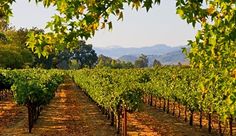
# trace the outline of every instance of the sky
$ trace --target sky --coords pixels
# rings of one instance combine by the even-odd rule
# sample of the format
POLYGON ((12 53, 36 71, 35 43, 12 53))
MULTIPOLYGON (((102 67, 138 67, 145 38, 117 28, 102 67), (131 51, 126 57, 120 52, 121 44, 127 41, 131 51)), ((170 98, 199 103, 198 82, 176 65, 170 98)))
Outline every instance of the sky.
MULTIPOLYGON (((188 24, 177 15, 175 9, 175 0, 163 0, 160 5, 156 5, 148 12, 144 9, 138 10, 140 11, 133 10, 129 7, 125 5, 124 14, 124 20, 118 22, 116 18, 112 18, 113 22, 113 27, 112 32, 106 29, 97 31, 94 37, 93 37, 86 42, 94 45, 92 46, 99 47, 141 47, 150 46, 158 44, 166 44, 170 46, 177 46, 186 45, 188 40, 193 39, 199 27, 193 29, 192 25, 188 24)), ((13 16, 10 21, 12 26, 14 26, 17 28, 24 27, 29 28, 33 27, 44 28, 47 21, 51 20, 51 16, 56 12, 54 8, 44 8, 41 3, 37 5, 33 2, 29 3, 28 0, 17 0, 17 2, 13 4, 13 16)))

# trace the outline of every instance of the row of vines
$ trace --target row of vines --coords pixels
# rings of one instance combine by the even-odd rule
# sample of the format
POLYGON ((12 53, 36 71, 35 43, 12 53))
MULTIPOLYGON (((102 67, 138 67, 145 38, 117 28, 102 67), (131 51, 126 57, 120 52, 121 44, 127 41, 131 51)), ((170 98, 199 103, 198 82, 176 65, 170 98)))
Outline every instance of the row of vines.
POLYGON ((31 134, 31 130, 33 126, 33 123, 37 120, 43 105, 44 105, 48 104, 53 97, 54 97, 56 89, 63 80, 63 72, 61 72, 57 70, 52 70, 48 71, 48 70, 31 69, 27 70, 28 69, 24 70, 0 70, 0 92, 5 92, 6 90, 10 90, 13 95, 13 99, 17 104, 26 106, 28 109, 28 115, 29 131, 31 134))
MULTIPOLYGON (((149 98, 154 97, 162 100, 165 105, 165 109, 168 113, 170 109, 169 107, 171 101, 174 104, 184 106, 186 110, 190 112, 190 125, 193 125, 193 116, 194 112, 200 112, 200 114, 206 113, 210 118, 213 113, 219 117, 220 124, 227 124, 229 120, 232 122, 236 115, 236 106, 234 97, 236 82, 235 73, 231 73, 218 69, 208 72, 197 69, 186 68, 182 67, 161 67, 154 69, 130 69, 124 70, 98 69, 90 70, 86 69, 77 71, 68 71, 69 74, 74 80, 85 92, 94 101, 111 116, 111 121, 113 125, 115 120, 117 125, 116 126, 119 133, 119 129, 120 115, 125 116, 127 111, 132 112, 138 110, 142 104, 143 98, 147 97, 149 98)), ((209 124, 209 132, 211 132, 211 124, 209 124)), ((224 135, 220 128, 219 134, 224 135)), ((229 135, 233 135, 231 129, 229 135)), ((127 124, 125 119, 123 124, 127 124)))

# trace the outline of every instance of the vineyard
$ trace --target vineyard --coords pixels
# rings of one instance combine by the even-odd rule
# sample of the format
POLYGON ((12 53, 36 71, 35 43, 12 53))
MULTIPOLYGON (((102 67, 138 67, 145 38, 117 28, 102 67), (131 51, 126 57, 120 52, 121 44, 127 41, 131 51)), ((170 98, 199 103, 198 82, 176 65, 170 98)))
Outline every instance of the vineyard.
MULTIPOLYGON (((45 29, 26 29, 22 28, 18 30, 11 26, 10 18, 13 14, 13 5, 17 0, 0 0, 0 7, 0 110, 0 135, 4 136, 47 135, 70 135, 75 136, 86 135, 100 135, 104 136, 119 135, 125 136, 129 135, 166 136, 184 136, 188 135, 197 136, 213 135, 228 136, 236 136, 236 31, 236 0, 176 0, 175 6, 176 12, 181 18, 194 27, 200 26, 194 38, 185 43, 188 47, 181 49, 189 61, 189 65, 184 66, 180 63, 175 66, 162 66, 160 62, 155 59, 156 65, 149 67, 147 56, 143 54, 136 60, 134 64, 122 62, 102 55, 98 57, 91 44, 87 45, 85 40, 93 37, 98 30, 103 29, 113 30, 113 19, 123 20, 127 6, 137 10, 144 8, 147 12, 156 5, 161 5, 161 0, 82 0, 32 0, 46 8, 53 8, 57 11, 45 25, 45 29), (79 70, 58 70, 60 69, 81 69, 79 70)), ((137 28, 137 32, 150 36, 149 32, 144 32, 137 28)), ((136 40, 138 36, 132 35, 131 39, 136 40)), ((144 24, 142 27, 147 30, 148 26, 144 24)), ((167 14, 163 15, 167 18, 171 16, 167 14)), ((163 12, 168 14, 169 9, 163 12)), ((129 35, 125 33, 121 35, 129 35)), ((136 41, 129 41, 131 43, 136 41)))
MULTIPOLYGON (((37 120, 45 109, 42 107, 47 107, 55 97, 60 84, 74 81, 80 89, 86 96, 74 99, 85 99, 87 96, 93 105, 97 105, 98 109, 110 120, 110 125, 116 127, 116 133, 120 135, 132 135, 131 131, 130 124, 134 123, 134 118, 143 115, 142 122, 151 118, 145 115, 154 110, 154 114, 161 115, 165 113, 178 119, 184 121, 191 126, 195 128, 202 128, 206 135, 210 134, 229 135, 236 135, 236 130, 235 113, 236 109, 235 102, 236 98, 234 98, 236 80, 235 79, 235 73, 228 73, 219 69, 213 70, 209 73, 198 69, 194 69, 186 67, 167 67, 161 67, 153 69, 121 69, 117 70, 111 69, 84 69, 75 71, 47 70, 34 69, 18 70, 1 70, 0 95, 0 102, 3 103, 9 99, 11 99, 19 106, 27 108, 27 122, 28 130, 30 134, 35 123, 37 127, 37 120), (150 110, 145 114, 142 112, 146 110, 150 110), (211 81, 207 79, 212 78, 211 81)), ((65 89, 71 88, 71 86, 64 86, 65 89)), ((70 113, 72 117, 74 113, 70 113)), ((83 116, 78 113, 78 116, 83 116)), ((61 107, 59 105, 55 107, 61 107)))
POLYGON ((6 96, 9 91, 3 91, 6 89, 11 90, 10 93, 12 93, 14 98, 13 97, 14 100, 17 104, 26 106, 28 109, 28 121, 29 133, 31 133, 31 130, 35 121, 37 120, 41 110, 41 106, 44 105, 48 104, 55 94, 55 91, 58 86, 63 80, 63 74, 58 71, 35 70, 22 70, 12 71, 4 70, 2 71, 1 72, 1 81, 0 86, 1 84, 0 90, 5 92, 2 92, 2 97, 6 96))

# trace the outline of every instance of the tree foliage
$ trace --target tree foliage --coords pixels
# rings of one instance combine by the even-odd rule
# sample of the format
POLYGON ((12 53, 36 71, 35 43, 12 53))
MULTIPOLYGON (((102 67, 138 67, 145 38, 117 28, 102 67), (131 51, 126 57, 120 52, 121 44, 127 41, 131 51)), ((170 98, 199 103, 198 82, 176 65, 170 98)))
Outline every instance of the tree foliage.
MULTIPOLYGON (((139 8, 144 7, 148 10, 155 4, 159 4, 161 0, 126 0, 128 1, 120 0, 103 0, 99 1, 95 0, 76 0, 72 1, 64 0, 35 0, 36 3, 43 3, 44 7, 54 6, 58 12, 53 16, 51 21, 47 23, 46 28, 50 29, 51 31, 47 33, 36 34, 32 32, 29 36, 28 45, 34 52, 40 56, 48 56, 52 52, 58 50, 62 50, 66 47, 72 47, 77 45, 78 41, 82 39, 86 39, 94 35, 95 31, 101 28, 105 28, 112 29, 112 23, 109 16, 113 15, 116 16, 118 20, 123 19, 123 15, 124 5, 127 4, 138 10, 139 8)), ((11 5, 16 0, 2 0, 0 3, 0 18, 4 19, 8 21, 10 16, 12 15, 11 5)))
POLYGON ((117 60, 103 55, 102 54, 98 56, 98 61, 96 67, 98 68, 102 68, 106 67, 116 69, 125 69, 134 68, 134 65, 130 62, 120 61, 118 58, 117 60))
POLYGON ((136 59, 134 66, 135 64, 135 67, 139 68, 143 68, 148 67, 148 59, 146 55, 142 54, 141 54, 137 60, 136 59))
POLYGON ((90 44, 86 44, 85 41, 80 41, 79 44, 79 48, 74 50, 74 56, 72 58, 76 60, 77 60, 78 64, 79 64, 80 68, 87 67, 92 68, 96 63, 98 59, 97 55, 94 49, 92 49, 92 45, 90 44))
POLYGON ((203 67, 208 68, 223 68, 221 67, 229 68, 231 71, 236 65, 235 55, 236 48, 235 43, 236 45, 236 2, 232 0, 230 1, 213 0, 203 1, 196 1, 192 0, 188 1, 177 2, 177 11, 183 19, 186 19, 188 23, 192 23, 194 26, 196 23, 200 23, 202 28, 198 32, 196 36, 194 41, 188 41, 191 48, 190 52, 188 56, 193 66, 203 68, 203 67), (204 1, 206 2, 205 6, 202 6, 204 1))
MULTIPOLYGON (((236 68, 236 18, 236 4, 235 0, 208 0, 202 1, 188 0, 182 0, 177 2, 177 13, 184 19, 189 23, 192 23, 194 27, 196 23, 200 23, 201 29, 197 33, 194 40, 189 41, 190 50, 187 54, 190 59, 190 63, 192 67, 197 67, 201 69, 206 72, 211 72, 201 80, 201 84, 204 91, 202 92, 207 94, 211 92, 216 94, 217 88, 227 86, 226 84, 235 84, 236 82, 235 74, 236 68), (221 71, 214 71, 215 68, 221 71), (220 82, 217 86, 214 85, 220 82)), ((235 104, 236 101, 235 88, 230 91, 226 89, 225 92, 230 93, 228 104, 235 104)), ((236 108, 227 109, 228 115, 235 114, 236 108)))
POLYGON ((160 61, 155 59, 152 66, 155 67, 161 66, 162 65, 160 61))
POLYGON ((98 58, 96 53, 94 49, 93 49, 91 44, 86 44, 86 42, 81 40, 77 43, 77 46, 72 49, 66 49, 62 51, 61 51, 57 54, 54 55, 54 59, 57 68, 69 69, 71 64, 73 63, 73 65, 78 65, 72 67, 82 68, 87 67, 92 68, 96 63, 98 58), (75 60, 76 62, 76 63, 74 62, 75 60))
MULTIPOLYGON (((106 67, 111 67, 113 59, 109 57, 105 56, 101 54, 101 55, 98 56, 98 64, 95 66, 99 68, 106 67)), ((114 62, 113 63, 114 65, 114 62)))
POLYGON ((34 61, 36 60, 33 52, 32 52, 26 47, 27 35, 30 31, 33 31, 37 33, 42 32, 44 31, 36 28, 28 29, 21 28, 19 29, 18 30, 13 27, 10 27, 6 25, 4 29, 0 29, 2 30, 2 35, 0 32, 0 39, 1 53, 0 51, 1 58, 0 63, 1 67, 6 68, 23 68, 27 66, 33 66, 34 61))
POLYGON ((33 56, 31 52, 26 49, 22 49, 16 46, 8 45, 0 45, 1 50, 0 51, 0 67, 5 68, 12 68, 10 69, 19 68, 23 68, 28 66, 32 64, 33 60, 33 56))
MULTIPOLYGON (((46 7, 55 6, 58 13, 53 16, 53 20, 47 23, 46 28, 50 28, 51 32, 44 34, 39 34, 31 33, 28 44, 31 49, 32 49, 37 53, 46 56, 55 48, 62 49, 65 47, 76 45, 80 39, 78 38, 84 38, 86 39, 94 35, 95 31, 101 28, 109 27, 107 28, 112 29, 112 23, 109 17, 112 15, 116 16, 118 20, 123 18, 124 5, 127 4, 136 9, 143 7, 147 9, 147 11, 155 4, 159 4, 160 0, 104 0, 99 1, 93 0, 85 0, 81 1, 77 0, 73 1, 63 0, 35 0, 36 3, 42 3, 46 7)), ((235 35, 236 31, 235 26, 235 0, 230 0, 226 1, 220 0, 177 0, 176 5, 178 14, 189 23, 192 23, 194 27, 196 23, 201 23, 202 28, 197 35, 195 41, 189 42, 194 49, 190 52, 193 54, 188 57, 196 56, 196 49, 204 50, 199 53, 200 54, 210 56, 209 62, 213 65, 211 62, 221 60, 226 64, 236 61, 225 59, 225 56, 231 56, 227 58, 235 57, 235 53, 217 55, 217 50, 231 50, 235 51, 235 46, 233 46, 235 42, 235 35), (222 44, 226 48, 219 49, 222 44), (214 45, 219 42, 218 46, 214 45), (205 46, 209 44, 213 46, 205 46), (223 56, 223 57, 216 57, 218 56, 223 56)), ((12 14, 11 5, 16 0, 2 0, 0 3, 0 18, 7 21, 12 14)), ((198 62, 195 59, 190 59, 194 62, 198 62)), ((203 61, 198 65, 204 65, 203 61)), ((218 65, 224 65, 223 63, 218 65)), ((207 65, 208 61, 206 61, 207 65)))

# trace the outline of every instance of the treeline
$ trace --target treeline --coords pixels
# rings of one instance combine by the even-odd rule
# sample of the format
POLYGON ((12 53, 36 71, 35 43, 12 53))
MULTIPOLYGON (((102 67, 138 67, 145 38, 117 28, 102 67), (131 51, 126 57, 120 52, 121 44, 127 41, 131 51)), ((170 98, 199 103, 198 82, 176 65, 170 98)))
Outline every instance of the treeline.
MULTIPOLYGON (((86 44, 86 41, 79 41, 76 47, 70 48, 64 48, 60 51, 52 51, 47 57, 39 56, 28 47, 26 46, 29 33, 31 32, 38 33, 44 33, 44 30, 36 28, 29 29, 23 28, 17 29, 13 27, 9 27, 7 23, 0 20, 0 49, 1 47, 0 54, 0 68, 8 68, 12 69, 19 68, 44 68, 48 69, 52 68, 71 69, 75 69, 87 67, 89 68, 94 67, 98 59, 97 55, 93 49, 91 44, 86 44)), ((54 50, 49 48, 48 48, 48 50, 54 50)))
MULTIPOLYGON (((132 62, 128 62, 122 61, 118 59, 117 60, 103 55, 99 55, 98 60, 98 62, 96 66, 97 68, 101 68, 106 67, 115 69, 126 68, 124 69, 131 68, 144 68, 149 67, 148 65, 149 61, 148 63, 148 57, 146 55, 142 54, 141 54, 137 60, 133 63, 132 62)), ((152 67, 158 67, 162 65, 161 62, 155 59, 152 65, 152 67)))
MULTIPOLYGON (((29 33, 31 32, 38 33, 44 33, 44 30, 36 28, 28 29, 23 28, 17 29, 16 28, 3 25, 0 27, 2 32, 0 35, 0 49, 1 47, 0 54, 0 68, 8 68, 12 69, 27 68, 44 68, 49 69, 53 68, 66 69, 96 68, 101 68, 106 67, 118 69, 125 68, 125 69, 130 68, 143 68, 148 67, 148 59, 146 55, 142 54, 139 57, 134 63, 117 60, 106 56, 102 55, 97 56, 97 55, 91 44, 88 44, 84 41, 79 41, 77 46, 69 49, 65 48, 64 50, 60 51, 53 51, 46 57, 41 55, 40 57, 28 47, 26 46, 29 33)), ((153 67, 157 66, 161 66, 161 64, 158 60, 154 60, 153 67)), ((54 50, 49 48, 48 48, 48 50, 54 50)))

